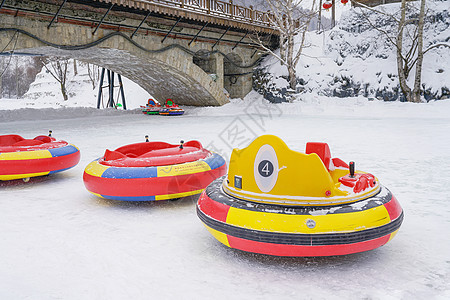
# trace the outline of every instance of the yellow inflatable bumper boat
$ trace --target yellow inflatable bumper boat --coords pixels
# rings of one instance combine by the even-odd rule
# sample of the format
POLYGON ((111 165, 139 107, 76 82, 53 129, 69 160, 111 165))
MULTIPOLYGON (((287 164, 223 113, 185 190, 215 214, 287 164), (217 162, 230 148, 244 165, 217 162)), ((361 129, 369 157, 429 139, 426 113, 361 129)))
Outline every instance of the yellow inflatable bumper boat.
POLYGON ((325 256, 342 255, 371 250, 384 245, 394 237, 403 222, 403 212, 401 206, 389 190, 380 184, 377 178, 371 174, 354 170, 354 163, 347 164, 338 158, 332 158, 327 143, 307 143, 305 154, 290 150, 280 138, 270 135, 265 135, 256 139, 246 148, 233 150, 230 161, 228 174, 212 182, 201 195, 197 204, 197 214, 206 227, 217 240, 229 247, 249 252, 280 256, 325 256))

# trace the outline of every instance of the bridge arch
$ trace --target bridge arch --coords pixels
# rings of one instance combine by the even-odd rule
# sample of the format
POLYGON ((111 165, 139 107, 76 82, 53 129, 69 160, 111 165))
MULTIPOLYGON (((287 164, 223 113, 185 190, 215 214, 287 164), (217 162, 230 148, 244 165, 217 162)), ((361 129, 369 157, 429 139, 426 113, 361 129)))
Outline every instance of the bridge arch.
MULTIPOLYGON (((21 49, 40 54, 72 58, 105 67, 134 81, 160 101, 172 97, 178 104, 201 106, 225 104, 228 100, 224 92, 224 67, 231 72, 237 71, 228 65, 230 59, 223 53, 231 53, 233 61, 242 62, 243 56, 245 65, 239 65, 248 72, 258 63, 258 55, 251 59, 256 52, 247 35, 253 28, 270 35, 271 29, 267 28, 261 18, 266 15, 230 4, 226 11, 216 11, 210 16, 209 7, 206 14, 193 7, 193 11, 188 13, 186 9, 168 8, 160 3, 144 4, 140 1, 129 0, 126 4, 119 0, 90 0, 86 1, 68 0, 60 4, 46 0, 24 0, 19 2, 7 0, 0 10, 0 48, 4 51, 17 51, 21 49), (209 58, 203 62, 196 58, 196 53, 209 58), (244 19, 258 25, 249 25, 244 19)), ((227 90, 235 97, 242 97, 251 90, 251 82, 241 79, 238 84, 226 86, 227 90)))
MULTIPOLYGON (((213 79, 198 66, 193 63, 191 55, 177 48, 172 48, 163 53, 151 54, 139 49, 130 49, 129 45, 123 42, 120 37, 116 37, 102 43, 102 47, 93 47, 88 49, 72 50, 64 50, 52 47, 42 47, 42 44, 35 40, 25 39, 17 39, 16 50, 27 49, 27 52, 52 56, 71 58, 101 66, 129 78, 157 99, 163 101, 168 98, 174 99, 178 104, 197 106, 209 106, 222 105, 228 102, 220 86, 214 84, 213 79)), ((10 40, 9 37, 1 40, 10 40)))
POLYGON ((200 67, 193 62, 192 55, 175 46, 160 53, 149 53, 128 43, 119 35, 104 41, 101 45, 79 50, 68 50, 46 46, 42 47, 42 43, 34 39, 21 37, 16 40, 14 34, 10 34, 8 38, 2 38, 2 41, 13 41, 15 45, 15 51, 24 50, 31 53, 71 58, 101 66, 127 77, 139 85, 158 100, 163 101, 168 98, 174 99, 178 104, 197 106, 206 106, 223 105, 228 101, 220 86, 200 67))

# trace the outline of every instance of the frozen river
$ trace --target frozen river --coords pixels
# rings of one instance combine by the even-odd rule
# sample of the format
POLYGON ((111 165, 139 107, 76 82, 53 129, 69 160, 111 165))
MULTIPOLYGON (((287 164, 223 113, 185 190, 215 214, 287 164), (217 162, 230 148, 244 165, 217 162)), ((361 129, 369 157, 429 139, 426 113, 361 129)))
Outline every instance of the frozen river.
POLYGON ((80 148, 82 157, 78 166, 67 171, 27 183, 0 183, 0 299, 306 299, 336 298, 353 299, 450 299, 450 131, 450 103, 446 102, 416 105, 361 102, 357 101, 351 105, 321 103, 271 105, 259 103, 253 106, 236 102, 220 108, 192 108, 182 117, 144 116, 137 111, 110 115, 89 110, 46 110, 0 111, 0 134, 16 133, 28 138, 53 130, 53 136, 72 143, 80 148), (123 203, 103 200, 88 193, 83 184, 82 177, 84 168, 89 162, 103 154, 106 148, 113 149, 125 144, 143 141, 147 133, 151 139, 174 143, 196 139, 223 155, 228 161, 232 147, 243 147, 260 134, 274 134, 282 138, 292 150, 304 151, 307 141, 323 141, 329 144, 333 156, 347 161, 354 160, 358 169, 373 173, 392 191, 404 209, 405 219, 396 237, 385 246, 368 252, 339 257, 317 258, 282 258, 247 253, 225 247, 210 235, 196 216, 195 205, 198 195, 176 201, 152 203, 123 203))

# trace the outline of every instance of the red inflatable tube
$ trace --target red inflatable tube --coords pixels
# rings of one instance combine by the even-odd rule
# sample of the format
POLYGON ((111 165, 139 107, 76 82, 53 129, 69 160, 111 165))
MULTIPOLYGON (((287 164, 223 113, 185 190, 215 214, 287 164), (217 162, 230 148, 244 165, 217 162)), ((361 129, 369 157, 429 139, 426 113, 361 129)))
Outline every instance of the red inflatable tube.
MULTIPOLYGON (((313 219, 315 210, 325 208, 309 207, 285 207, 273 205, 254 203, 236 198, 226 194, 221 187, 222 177, 208 186, 199 198, 197 206, 197 213, 200 219, 218 240, 229 247, 248 252, 279 256, 325 256, 344 255, 372 250, 384 245, 395 235, 403 220, 403 212, 396 198, 384 186, 377 195, 355 203, 331 209, 326 213, 355 224, 355 231, 327 231, 310 233, 304 222, 298 221, 313 219), (298 225, 295 230, 282 232, 270 229, 270 225, 273 220, 288 222, 295 221, 298 225), (360 214, 385 215, 383 223, 374 227, 359 217, 360 214), (251 222, 245 225, 237 225, 236 220, 248 217, 259 221, 255 223, 251 222), (266 224, 256 228, 254 224, 266 224), (271 214, 278 215, 270 218, 271 214)), ((324 222, 326 220, 317 218, 316 222, 324 222)))
POLYGON ((116 199, 122 197, 126 198, 141 197, 147 197, 151 196, 184 193, 203 189, 215 179, 226 173, 226 163, 220 167, 209 171, 195 174, 162 177, 142 178, 104 178, 90 175, 85 172, 83 176, 84 183, 87 189, 93 193, 101 195, 105 198, 116 199))
POLYGON ((78 151, 71 154, 63 156, 47 158, 28 160, 11 160, 2 162, 0 171, 0 175, 11 174, 9 175, 18 174, 38 173, 45 172, 53 173, 56 171, 60 171, 68 169, 74 166, 79 163, 80 157, 80 152, 78 151))

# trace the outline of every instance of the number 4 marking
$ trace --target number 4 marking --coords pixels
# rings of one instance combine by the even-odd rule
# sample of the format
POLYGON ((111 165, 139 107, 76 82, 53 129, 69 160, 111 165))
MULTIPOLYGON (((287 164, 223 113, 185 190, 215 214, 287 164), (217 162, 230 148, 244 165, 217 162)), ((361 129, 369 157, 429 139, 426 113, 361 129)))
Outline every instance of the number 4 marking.
POLYGON ((266 163, 262 169, 261 171, 265 173, 266 175, 267 176, 268 176, 270 172, 269 167, 269 162, 266 162, 266 163))

